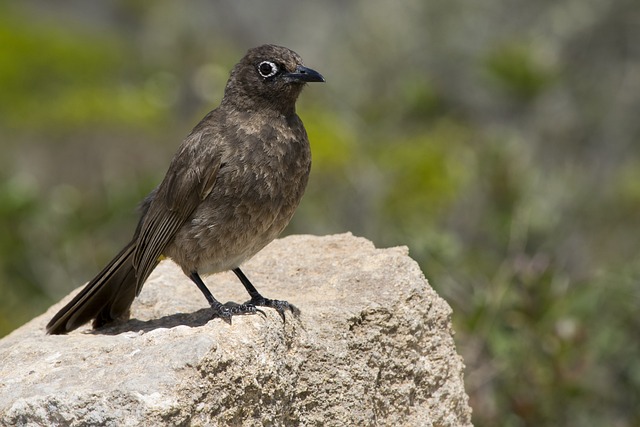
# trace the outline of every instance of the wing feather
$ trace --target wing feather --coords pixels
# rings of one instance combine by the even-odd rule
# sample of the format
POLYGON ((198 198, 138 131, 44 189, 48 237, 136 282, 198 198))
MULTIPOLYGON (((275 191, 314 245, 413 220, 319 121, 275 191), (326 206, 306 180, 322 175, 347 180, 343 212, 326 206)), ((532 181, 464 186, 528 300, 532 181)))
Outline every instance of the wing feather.
POLYGON ((189 220, 198 206, 209 194, 213 189, 221 162, 221 156, 219 152, 212 152, 210 148, 217 145, 210 140, 217 137, 213 134, 203 131, 194 133, 187 138, 174 158, 163 181, 158 188, 154 197, 141 224, 133 260, 134 267, 137 273, 137 293, 139 293, 144 282, 154 268, 167 245, 185 222, 189 220))

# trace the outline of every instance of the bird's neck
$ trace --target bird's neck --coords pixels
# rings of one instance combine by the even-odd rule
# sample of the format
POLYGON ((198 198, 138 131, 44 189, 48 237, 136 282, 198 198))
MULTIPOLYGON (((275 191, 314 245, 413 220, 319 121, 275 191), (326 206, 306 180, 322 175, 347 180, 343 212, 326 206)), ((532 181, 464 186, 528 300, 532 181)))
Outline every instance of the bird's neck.
POLYGON ((243 112, 252 112, 267 116, 280 117, 290 117, 296 115, 295 103, 290 103, 284 104, 275 100, 270 100, 266 99, 262 100, 253 100, 250 102, 244 102, 240 99, 225 96, 221 103, 221 107, 228 110, 233 110, 243 112))
POLYGON ((292 87, 285 91, 267 94, 256 92, 249 92, 244 88, 233 85, 227 85, 221 104, 226 108, 236 109, 240 111, 255 111, 267 114, 271 112, 276 115, 289 117, 295 115, 295 104, 302 87, 292 87))

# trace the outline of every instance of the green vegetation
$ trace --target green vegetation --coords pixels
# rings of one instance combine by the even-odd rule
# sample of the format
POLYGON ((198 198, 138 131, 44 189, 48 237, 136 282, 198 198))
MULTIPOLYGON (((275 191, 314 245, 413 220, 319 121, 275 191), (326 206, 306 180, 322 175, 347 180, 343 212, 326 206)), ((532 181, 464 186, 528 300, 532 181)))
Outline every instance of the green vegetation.
POLYGON ((32 2, 30 8, 0 2, 0 294, 0 336, 5 335, 90 278, 128 240, 136 221, 135 206, 161 177, 179 140, 221 96, 228 69, 247 47, 268 40, 291 46, 328 79, 325 86, 309 88, 298 105, 312 142, 314 162, 309 189, 287 233, 331 233, 347 231, 370 238, 378 246, 407 245, 436 290, 452 305, 457 344, 467 366, 465 379, 477 426, 603 425, 632 426, 640 424, 640 315, 640 126, 639 53, 633 41, 640 37, 636 2, 625 0, 578 5, 574 2, 435 2, 409 1, 404 5, 377 0, 363 4, 328 6, 322 11, 301 6, 286 24, 266 10, 238 11, 232 7, 186 11, 174 2, 113 2, 109 14, 47 9, 47 2, 32 2), (297 45, 300 21, 310 29, 331 22, 332 33, 297 45), (268 23, 283 33, 268 38, 255 22, 268 23))

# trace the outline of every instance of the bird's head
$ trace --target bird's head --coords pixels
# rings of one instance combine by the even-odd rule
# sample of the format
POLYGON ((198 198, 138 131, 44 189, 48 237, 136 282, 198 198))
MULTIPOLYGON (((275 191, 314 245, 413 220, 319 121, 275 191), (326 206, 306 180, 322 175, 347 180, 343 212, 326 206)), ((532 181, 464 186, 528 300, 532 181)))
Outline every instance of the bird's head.
POLYGON ((263 45, 251 49, 234 68, 226 85, 223 103, 233 103, 237 107, 246 109, 265 108, 274 108, 278 110, 287 111, 295 109, 295 102, 306 82, 325 82, 323 76, 315 70, 305 67, 299 55, 288 48, 272 45, 263 45))

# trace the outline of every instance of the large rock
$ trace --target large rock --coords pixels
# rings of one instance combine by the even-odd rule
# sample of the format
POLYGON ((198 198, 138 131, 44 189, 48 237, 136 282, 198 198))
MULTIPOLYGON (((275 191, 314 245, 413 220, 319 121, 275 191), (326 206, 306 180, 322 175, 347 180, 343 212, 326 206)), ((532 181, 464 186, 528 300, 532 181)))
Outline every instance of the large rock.
MULTIPOLYGON (((299 318, 288 317, 285 325, 274 310, 265 309, 266 315, 234 317, 232 327, 218 319, 210 320, 205 298, 174 264, 166 260, 159 265, 133 306, 131 321, 95 332, 85 327, 64 336, 45 336, 44 325, 71 296, 0 341, 0 425, 48 426, 53 425, 155 426, 160 425, 264 425, 341 426, 362 425, 451 426, 470 425, 470 411, 463 384, 463 363, 453 344, 449 306, 430 288, 417 264, 407 256, 407 248, 376 249, 369 241, 346 234, 326 237, 294 236, 275 241, 242 268, 264 296, 289 300, 302 310, 299 318)), ((244 301, 247 295, 233 273, 223 273, 205 279, 213 294, 221 300, 244 301)))

